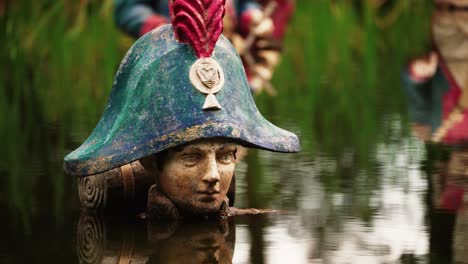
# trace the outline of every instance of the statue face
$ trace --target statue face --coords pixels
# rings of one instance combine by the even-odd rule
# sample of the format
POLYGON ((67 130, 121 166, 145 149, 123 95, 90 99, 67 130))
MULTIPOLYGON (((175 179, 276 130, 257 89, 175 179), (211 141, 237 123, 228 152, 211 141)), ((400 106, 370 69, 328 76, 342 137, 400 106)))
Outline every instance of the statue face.
POLYGON ((434 40, 443 56, 446 60, 459 59, 466 59, 468 56, 467 47, 468 49, 468 12, 459 8, 468 8, 468 2, 465 0, 440 0, 435 2, 439 7, 435 9, 433 20, 433 34, 434 40), (449 6, 457 6, 459 9, 450 10, 449 6))
POLYGON ((158 175, 157 181, 162 192, 179 208, 186 211, 197 214, 213 213, 218 211, 226 197, 235 169, 237 145, 233 144, 221 139, 210 139, 196 142, 183 147, 170 149, 158 175))

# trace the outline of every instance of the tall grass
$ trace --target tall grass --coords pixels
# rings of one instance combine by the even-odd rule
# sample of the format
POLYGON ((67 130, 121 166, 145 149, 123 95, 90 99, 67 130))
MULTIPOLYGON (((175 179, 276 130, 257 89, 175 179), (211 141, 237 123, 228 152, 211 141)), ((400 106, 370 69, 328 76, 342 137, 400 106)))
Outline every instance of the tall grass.
MULTIPOLYGON (((399 84, 400 74, 408 57, 422 53, 428 45, 429 33, 430 6, 424 1, 398 1, 384 12, 371 5, 364 5, 359 9, 349 1, 331 1, 325 5, 323 1, 305 1, 299 3, 298 13, 289 32, 286 44, 286 54, 273 82, 281 95, 273 99, 277 115, 283 120, 295 120, 301 131, 311 132, 313 137, 303 138, 305 149, 321 148, 327 152, 342 151, 344 144, 367 150, 367 144, 383 134, 378 128, 384 114, 401 113, 404 102, 399 84), (385 16, 396 16, 391 12, 395 9, 400 11, 393 24, 383 25, 385 16), (346 131, 346 135, 338 137, 329 137, 331 131, 346 131)), ((262 98, 264 102, 272 99, 262 98)))
POLYGON ((84 140, 95 124, 103 108, 110 90, 114 74, 127 44, 123 43, 121 35, 114 27, 111 17, 113 1, 59 1, 7 1, 4 14, 0 19, 1 45, 0 98, 0 138, 2 138, 2 158, 0 162, 0 169, 2 173, 0 190, 10 202, 10 206, 14 208, 22 215, 21 219, 28 219, 39 210, 37 197, 49 197, 40 194, 53 193, 49 201, 51 213, 60 216, 67 200, 66 190, 70 190, 70 180, 62 173, 61 166, 64 154, 84 140))
MULTIPOLYGON (((81 0, 29 1, 2 1, 0 9, 0 133, 2 153, 0 161, 0 197, 7 197, 9 206, 22 217, 24 226, 28 226, 29 219, 40 211, 39 205, 48 204, 47 209, 59 219, 65 208, 76 203, 68 193, 74 191, 73 180, 62 173, 61 165, 63 157, 82 142, 96 125, 108 97, 115 72, 124 53, 132 41, 118 32, 112 21, 112 0, 95 1, 81 0)), ((360 165, 372 170, 372 147, 389 133, 381 121, 386 115, 404 112, 399 85, 399 72, 408 55, 421 53, 427 42, 430 8, 425 1, 390 1, 384 6, 376 6, 373 1, 300 1, 285 44, 285 56, 273 82, 279 91, 279 97, 273 98, 262 95, 257 98, 262 111, 273 118, 275 123, 289 128, 300 134, 303 148, 310 153, 318 151, 337 157, 345 149, 350 148, 356 151, 360 165)))

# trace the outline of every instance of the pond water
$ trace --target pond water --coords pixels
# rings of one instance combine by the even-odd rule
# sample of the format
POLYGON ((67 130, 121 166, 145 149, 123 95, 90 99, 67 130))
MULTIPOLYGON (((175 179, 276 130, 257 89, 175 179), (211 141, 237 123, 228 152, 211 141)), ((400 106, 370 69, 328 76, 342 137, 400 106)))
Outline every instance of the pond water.
POLYGON ((399 75, 409 55, 420 54, 427 46, 427 32, 422 31, 430 17, 430 10, 424 1, 379 1, 386 4, 379 8, 356 1, 298 1, 298 8, 285 44, 284 57, 272 83, 278 91, 276 98, 263 95, 254 97, 261 111, 272 123, 300 135, 302 151, 296 154, 282 154, 253 150, 238 164, 236 174, 236 208, 277 209, 278 213, 233 217, 222 223, 199 222, 176 225, 149 224, 132 216, 109 216, 86 214, 79 209, 76 179, 65 175, 62 168, 63 157, 82 143, 93 129, 101 114, 119 61, 132 41, 122 37, 112 22, 112 1, 95 2, 87 1, 46 3, 19 1, 17 5, 11 5, 6 17, 0 12, 0 31, 6 35, 5 49, 1 49, 0 94, 0 135, 2 139, 0 171, 0 263, 291 263, 360 263, 468 263, 467 231, 468 223, 467 196, 464 191, 467 181, 462 177, 450 177, 444 174, 445 151, 437 146, 423 144, 409 135, 409 123, 399 75), (67 17, 78 12, 76 21, 67 17))
MULTIPOLYGON (((455 256, 463 259, 464 251, 457 251, 455 237, 464 236, 463 217, 457 217, 454 211, 433 209, 431 200, 435 199, 427 167, 427 153, 423 145, 410 137, 402 135, 402 121, 398 115, 382 119, 393 132, 389 137, 397 137, 396 143, 379 142, 375 149, 370 151, 376 162, 371 167, 364 169, 356 167, 356 154, 352 148, 346 149, 338 156, 303 151, 298 154, 281 154, 250 150, 247 157, 237 165, 237 187, 236 208, 266 208, 279 209, 279 213, 236 217, 231 218, 228 223, 188 223, 175 226, 148 224, 144 221, 113 216, 98 216, 79 212, 75 180, 63 176, 69 184, 64 194, 68 207, 57 213, 49 202, 54 201, 53 192, 45 192, 33 202, 31 210, 36 213, 25 222, 17 211, 2 205, 0 252, 0 263, 357 263, 450 263, 455 256)), ((35 171, 32 166, 29 173, 47 175, 46 171, 35 171)), ((300 138, 306 138, 308 134, 302 134, 300 138)))

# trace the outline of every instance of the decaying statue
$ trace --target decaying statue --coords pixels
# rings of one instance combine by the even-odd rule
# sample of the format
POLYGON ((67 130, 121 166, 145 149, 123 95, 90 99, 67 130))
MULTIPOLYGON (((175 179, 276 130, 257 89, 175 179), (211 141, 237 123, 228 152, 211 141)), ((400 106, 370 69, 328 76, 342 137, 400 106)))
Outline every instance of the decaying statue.
MULTIPOLYGON (((445 153, 432 156, 442 156, 435 163, 435 172, 429 175, 432 185, 429 192, 432 196, 433 209, 430 214, 430 223, 431 247, 435 247, 454 260, 447 260, 454 263, 467 263, 466 252, 466 232, 468 224, 466 211, 468 168, 468 149, 466 145, 468 141, 468 0, 435 0, 435 9, 433 15, 432 33, 433 45, 432 50, 425 56, 412 60, 409 64, 404 76, 405 91, 408 98, 410 116, 413 122, 413 131, 419 139, 436 144, 428 144, 429 148, 436 147, 443 147, 445 153)), ((436 150, 427 152, 440 152, 440 148, 436 150)))
POLYGON ((435 8, 432 27, 433 45, 432 51, 425 56, 411 61, 404 77, 405 91, 409 100, 410 115, 414 124, 413 129, 416 135, 423 140, 452 145, 468 141, 468 20, 468 0, 435 0, 435 8))
POLYGON ((153 218, 177 218, 189 215, 208 217, 212 215, 223 216, 228 214, 229 190, 232 186, 238 146, 250 147, 279 152, 299 152, 299 142, 297 136, 273 125, 260 114, 251 95, 242 62, 233 46, 225 37, 221 36, 225 0, 171 0, 170 5, 172 24, 157 28, 136 41, 124 58, 116 75, 108 104, 101 119, 91 135, 80 147, 65 157, 64 168, 67 174, 79 177, 80 198, 100 188, 104 194, 89 195, 88 201, 103 200, 85 207, 100 209, 115 203, 109 190, 132 190, 131 194, 119 195, 125 197, 135 197, 143 192, 148 195, 147 214, 153 218), (143 175, 145 180, 137 180, 136 174, 143 175))

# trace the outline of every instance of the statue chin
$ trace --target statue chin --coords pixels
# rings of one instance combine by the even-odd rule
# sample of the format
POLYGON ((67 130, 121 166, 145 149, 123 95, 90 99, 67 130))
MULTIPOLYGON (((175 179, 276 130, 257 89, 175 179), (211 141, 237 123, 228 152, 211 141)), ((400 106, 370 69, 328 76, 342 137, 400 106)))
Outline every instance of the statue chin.
POLYGON ((216 214, 221 210, 222 204, 221 202, 221 204, 217 202, 213 202, 213 203, 202 204, 198 203, 189 203, 177 204, 176 202, 176 207, 180 210, 182 214, 199 215, 201 216, 206 215, 211 215, 216 214))

